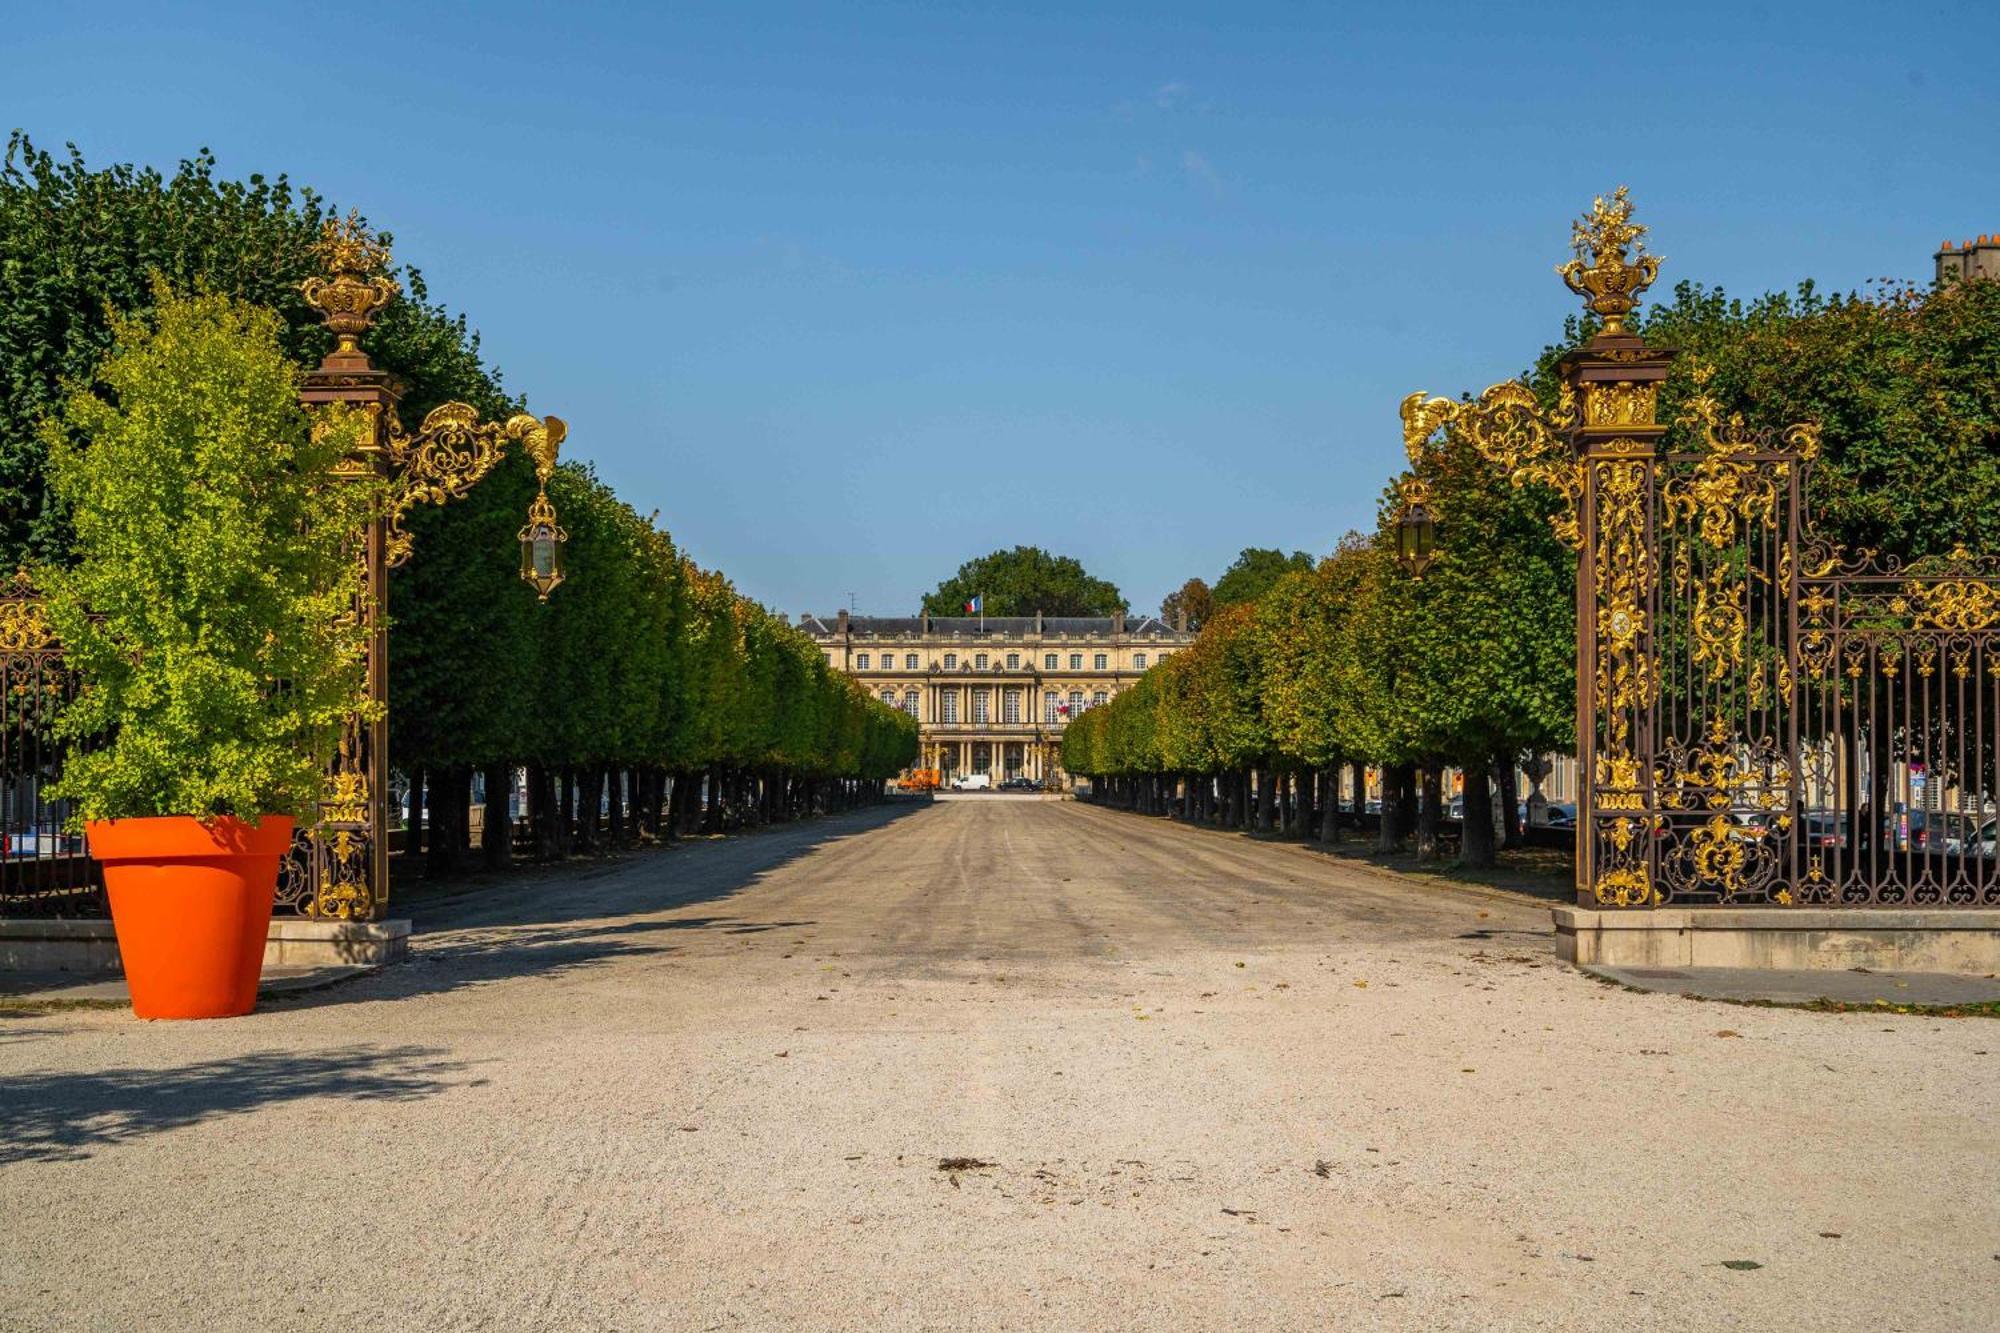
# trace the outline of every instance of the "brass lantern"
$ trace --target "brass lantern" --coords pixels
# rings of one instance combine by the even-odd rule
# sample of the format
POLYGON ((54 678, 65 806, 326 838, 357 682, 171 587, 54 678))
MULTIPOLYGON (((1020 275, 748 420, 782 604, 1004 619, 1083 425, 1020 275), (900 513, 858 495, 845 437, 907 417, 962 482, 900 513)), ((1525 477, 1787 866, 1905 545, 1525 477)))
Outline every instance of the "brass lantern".
POLYGON ((1397 562, 1412 579, 1420 580, 1424 572, 1436 559, 1436 522, 1428 504, 1428 486, 1413 478, 1405 481, 1400 488, 1403 504, 1397 519, 1397 562))
POLYGON ((539 486, 537 496, 529 507, 527 522, 518 533, 521 549, 521 578, 536 589, 539 599, 545 603, 553 589, 564 581, 564 549, 568 535, 557 521, 557 515, 547 492, 547 484, 553 470, 559 448, 566 436, 566 425, 561 418, 550 416, 545 419, 541 436, 527 441, 536 465, 539 486))

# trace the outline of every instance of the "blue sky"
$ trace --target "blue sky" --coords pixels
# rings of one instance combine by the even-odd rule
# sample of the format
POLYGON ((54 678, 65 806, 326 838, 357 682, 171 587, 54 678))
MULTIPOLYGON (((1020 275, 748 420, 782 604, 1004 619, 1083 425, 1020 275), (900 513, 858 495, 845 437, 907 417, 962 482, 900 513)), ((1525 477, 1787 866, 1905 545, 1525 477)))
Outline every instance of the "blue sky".
POLYGON ((1926 276, 1939 241, 2000 229, 2000 71, 1973 7, 1841 3, 1591 8, 1494 4, 917 4, 160 6, 17 6, 4 32, 6 118, 49 146, 74 139, 92 162, 172 162, 207 144, 229 174, 284 171, 391 228, 438 298, 469 313, 511 386, 572 421, 571 441, 642 513, 655 507, 689 552, 776 609, 900 614, 966 557, 1021 542, 1075 554, 1145 610, 1190 573, 1213 578, 1245 544, 1326 549, 1371 512, 1399 457, 1395 406, 1406 391, 1475 389, 1520 371, 1573 306, 1551 270, 1590 195, 1629 182, 1667 273, 1740 290, 1926 276))

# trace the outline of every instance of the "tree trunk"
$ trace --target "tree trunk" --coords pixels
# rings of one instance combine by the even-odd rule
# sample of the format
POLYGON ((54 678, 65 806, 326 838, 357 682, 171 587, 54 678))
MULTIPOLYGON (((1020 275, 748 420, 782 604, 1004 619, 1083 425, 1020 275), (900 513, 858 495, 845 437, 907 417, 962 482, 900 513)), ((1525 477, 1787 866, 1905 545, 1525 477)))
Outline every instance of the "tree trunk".
POLYGON ((405 822, 403 848, 404 864, 414 870, 420 863, 423 850, 426 796, 426 774, 422 765, 410 768, 408 775, 407 816, 405 822))
POLYGON ((1342 840, 1340 820, 1340 796, 1341 768, 1337 763, 1322 770, 1320 774, 1321 785, 1320 818, 1318 836, 1321 843, 1336 844, 1342 840))
POLYGON ((1463 813, 1461 821, 1461 838, 1460 863, 1468 868, 1483 869, 1495 865, 1495 823, 1492 794, 1486 763, 1467 763, 1463 769, 1463 813))
POLYGON ((1503 834, 1501 844, 1503 848, 1511 849, 1523 846, 1524 840, 1520 820, 1520 807, 1515 757, 1510 751, 1494 755, 1492 766, 1498 789, 1499 812, 1503 834))
POLYGON ((1404 835, 1404 819, 1402 775, 1405 771, 1404 766, 1385 766, 1380 769, 1380 791, 1377 848, 1378 852, 1389 853, 1400 849, 1404 835))
POLYGON ((487 870, 505 869, 511 861, 513 827, 510 808, 513 779, 513 770, 510 764, 487 765, 484 771, 486 801, 481 843, 482 863, 487 870))
POLYGON ((1422 769, 1422 803, 1419 808, 1416 851, 1418 863, 1436 862, 1440 856, 1439 837, 1442 801, 1442 766, 1433 760, 1422 769))

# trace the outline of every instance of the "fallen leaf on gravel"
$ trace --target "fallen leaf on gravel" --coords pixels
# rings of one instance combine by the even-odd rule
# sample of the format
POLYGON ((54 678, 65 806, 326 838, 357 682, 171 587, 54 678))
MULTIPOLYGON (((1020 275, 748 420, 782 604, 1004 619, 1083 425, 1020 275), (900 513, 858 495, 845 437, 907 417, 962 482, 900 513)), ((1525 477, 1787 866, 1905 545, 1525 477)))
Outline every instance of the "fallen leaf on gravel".
POLYGON ((1242 968, 1247 967, 1245 963, 1241 961, 1238 961, 1233 965, 1238 968, 1242 968))
POLYGON ((1739 1038, 1743 1035, 1737 1031, 1728 1029, 1716 1030, 1714 1035, 1719 1038, 1739 1038))
POLYGON ((1842 1233, 1827 1231, 1823 1231, 1817 1234, 1822 1238, 1837 1239, 1842 1237, 1842 1233))
POLYGON ((777 1053, 776 1054, 776 1058, 788 1058, 789 1051, 782 1051, 777 1053))
POLYGON ((1325 1179, 1330 1178, 1332 1165, 1328 1160, 1320 1159, 1314 1163, 1313 1173, 1320 1178, 1325 1179))
POLYGON ((1252 1210, 1242 1210, 1226 1207, 1220 1209, 1224 1214, 1232 1216, 1245 1217, 1252 1221, 1256 1221, 1256 1213, 1252 1210))
POLYGON ((993 1168, 995 1163, 968 1156, 941 1158, 936 1166, 938 1170, 952 1173, 993 1168))
POLYGON ((1737 1271, 1749 1271, 1759 1269, 1764 1266, 1758 1261, 1743 1259, 1722 1261, 1722 1267, 1737 1271))
POLYGON ((1367 988, 1368 982, 1363 979, 1357 979, 1352 984, 1357 988, 1367 988))

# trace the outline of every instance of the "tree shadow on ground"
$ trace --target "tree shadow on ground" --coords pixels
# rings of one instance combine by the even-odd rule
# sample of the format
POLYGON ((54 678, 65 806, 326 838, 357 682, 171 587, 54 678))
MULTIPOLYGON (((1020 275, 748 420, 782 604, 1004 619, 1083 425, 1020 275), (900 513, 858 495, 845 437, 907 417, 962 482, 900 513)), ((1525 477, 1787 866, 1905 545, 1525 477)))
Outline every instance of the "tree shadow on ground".
POLYGON ((468 1067, 435 1049, 417 1046, 375 1047, 358 1045, 313 1053, 265 1051, 163 1069, 125 1067, 87 1072, 46 1072, 9 1076, 0 1087, 0 1163, 81 1160, 106 1147, 228 1115, 250 1112, 273 1104, 319 1098, 353 1101, 412 1101, 458 1086, 477 1086, 485 1080, 455 1078, 468 1067))
POLYGON ((669 957, 680 951, 663 941, 672 933, 707 932, 737 936, 814 926, 810 919, 754 919, 728 914, 672 915, 692 906, 723 902, 751 888, 789 864, 842 841, 874 831, 927 808, 899 803, 768 830, 756 836, 698 841, 674 850, 641 855, 578 879, 558 866, 532 878, 504 881, 487 890, 418 903, 412 912, 416 933, 409 960, 330 988, 271 997, 261 1007, 274 1011, 435 995, 497 981, 559 975, 619 960, 669 957))
MULTIPOLYGON (((659 912, 728 899, 796 860, 918 814, 933 807, 899 802, 724 838, 701 839, 639 853, 610 865, 552 865, 530 878, 500 880, 488 887, 411 904, 408 910, 415 930, 425 932, 486 926, 540 925, 659 912)), ((392 899, 392 915, 401 915, 392 899)))

